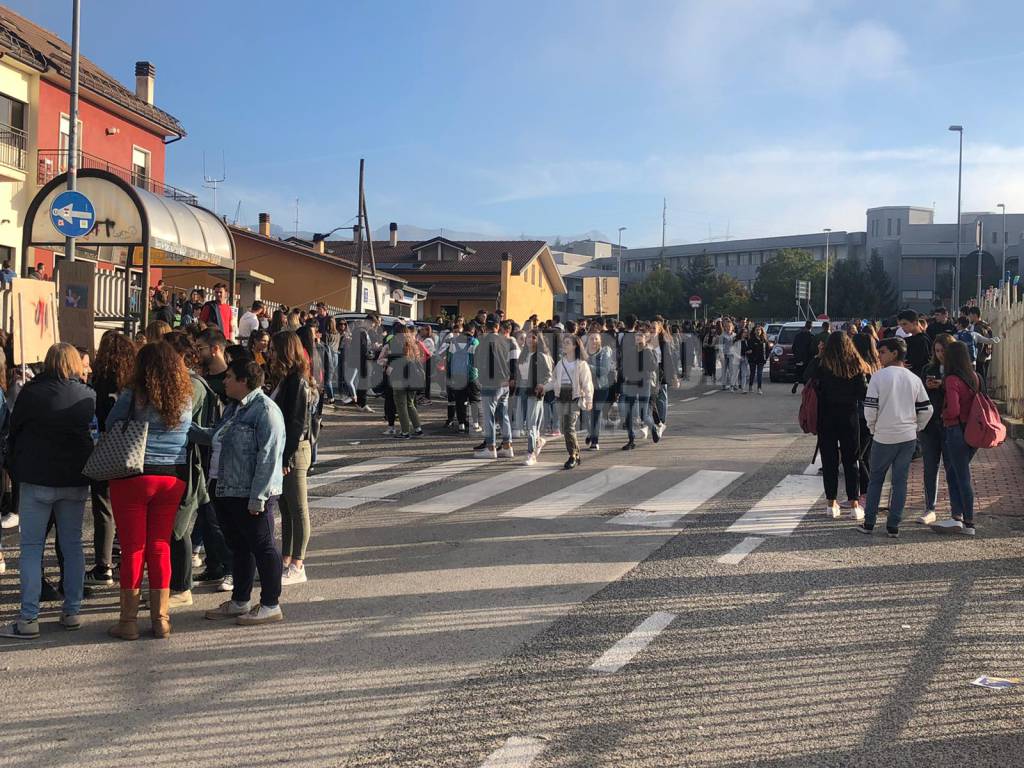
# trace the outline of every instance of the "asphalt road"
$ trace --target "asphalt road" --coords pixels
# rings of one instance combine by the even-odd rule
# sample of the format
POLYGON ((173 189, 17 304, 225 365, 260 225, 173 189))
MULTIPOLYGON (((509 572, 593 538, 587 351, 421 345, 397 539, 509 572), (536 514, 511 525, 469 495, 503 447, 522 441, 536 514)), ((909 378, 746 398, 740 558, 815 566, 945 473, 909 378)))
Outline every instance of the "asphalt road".
MULTIPOLYGON (((554 439, 533 471, 516 461, 466 462, 475 438, 442 432, 443 406, 426 410, 427 437, 398 443, 382 437, 379 418, 343 411, 329 417, 315 489, 314 533, 307 562, 310 582, 284 588, 284 624, 250 630, 203 620, 222 594, 197 591, 195 607, 173 614, 174 633, 168 641, 111 642, 103 634, 117 607, 113 589, 89 601, 83 631, 68 634, 55 625, 56 606, 49 606, 40 642, 0 646, 0 765, 95 766, 504 766, 944 766, 1022 765, 1020 690, 990 691, 969 684, 981 674, 1010 676, 1020 671, 1021 531, 1016 518, 986 520, 976 540, 941 538, 908 524, 900 541, 859 536, 848 521, 825 520, 818 477, 807 469, 814 443, 795 427, 797 400, 786 385, 766 385, 767 396, 674 389, 669 429, 661 443, 624 453, 612 434, 571 473, 559 469, 565 453, 554 439), (369 475, 358 465, 383 460, 369 475)), ((8 549, 9 572, 0 579, 0 604, 9 616, 17 601, 16 553, 8 549)))

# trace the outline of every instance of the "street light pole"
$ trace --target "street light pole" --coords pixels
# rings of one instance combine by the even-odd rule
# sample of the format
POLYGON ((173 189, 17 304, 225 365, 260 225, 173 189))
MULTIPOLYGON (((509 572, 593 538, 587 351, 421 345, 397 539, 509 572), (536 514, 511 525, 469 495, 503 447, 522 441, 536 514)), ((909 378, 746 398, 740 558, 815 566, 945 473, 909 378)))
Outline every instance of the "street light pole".
POLYGON ((984 238, 983 221, 979 216, 976 221, 976 235, 978 260, 977 273, 977 282, 976 301, 978 306, 981 307, 982 279, 982 270, 983 252, 984 238))
MULTIPOLYGON (((67 171, 67 190, 76 191, 78 158, 77 153, 77 145, 79 138, 77 134, 77 124, 79 108, 79 61, 80 0, 73 0, 70 91, 68 148, 67 171)), ((65 257, 70 262, 75 261, 75 238, 68 236, 65 242, 65 257)), ((130 269, 126 269, 125 278, 127 282, 130 269)))
POLYGON ((1005 204, 1001 203, 996 206, 1002 209, 1002 254, 1001 271, 999 281, 997 285, 1001 285, 1006 279, 1006 258, 1007 242, 1006 219, 1006 208, 1005 204))
POLYGON ((957 229, 956 257, 955 265, 953 295, 954 311, 959 311, 960 303, 960 285, 961 247, 962 235, 961 216, 962 194, 962 160, 963 138, 963 125, 951 125, 948 130, 959 134, 958 177, 957 229))
POLYGON ((828 316, 828 300, 829 278, 829 254, 830 234, 832 230, 828 227, 823 230, 826 234, 825 251, 825 267, 826 271, 825 275, 824 298, 824 313, 827 318, 828 316))
POLYGON ((619 297, 620 305, 619 310, 619 314, 621 317, 622 286, 622 282, 621 278, 622 272, 621 268, 622 264, 622 232, 626 230, 626 227, 618 227, 618 234, 617 267, 617 273, 619 297))

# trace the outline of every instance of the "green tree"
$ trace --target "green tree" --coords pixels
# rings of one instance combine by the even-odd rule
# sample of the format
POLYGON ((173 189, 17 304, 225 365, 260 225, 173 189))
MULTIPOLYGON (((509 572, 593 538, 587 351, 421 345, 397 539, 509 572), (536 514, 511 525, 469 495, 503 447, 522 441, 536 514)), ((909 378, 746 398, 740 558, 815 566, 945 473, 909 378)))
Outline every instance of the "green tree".
POLYGON ((685 298, 681 277, 660 266, 641 281, 627 288, 623 294, 621 314, 634 314, 642 318, 650 318, 657 314, 661 314, 667 317, 679 317, 685 298))
POLYGON ((824 279, 825 271, 824 263, 816 260, 810 252, 800 249, 783 249, 767 262, 760 267, 752 295, 752 314, 764 317, 790 317, 795 315, 795 289, 797 280, 811 280, 811 302, 813 307, 820 308, 823 302, 824 279))
POLYGON ((865 288, 868 284, 868 276, 863 264, 855 259, 843 259, 832 262, 829 278, 829 314, 834 317, 843 318, 860 317, 871 314, 873 299, 865 288))
POLYGON ((892 316, 898 309, 898 296, 884 267, 884 262, 877 252, 872 252, 867 267, 866 283, 862 290, 868 299, 867 308, 863 314, 876 319, 880 319, 892 316))

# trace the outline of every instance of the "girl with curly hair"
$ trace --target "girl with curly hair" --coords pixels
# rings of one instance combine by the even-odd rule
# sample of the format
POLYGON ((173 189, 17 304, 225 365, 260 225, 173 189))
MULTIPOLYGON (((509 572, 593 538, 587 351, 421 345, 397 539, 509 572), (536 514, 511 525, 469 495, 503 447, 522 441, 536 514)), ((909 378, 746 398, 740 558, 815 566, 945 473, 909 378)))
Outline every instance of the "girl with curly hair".
POLYGON ((156 638, 166 638, 171 632, 169 617, 170 543, 175 517, 186 487, 188 432, 192 418, 192 385, 183 359, 170 344, 161 341, 144 345, 138 353, 131 382, 121 394, 106 420, 110 426, 126 420, 146 421, 148 426, 143 473, 138 476, 110 481, 110 494, 121 545, 120 585, 121 589, 120 621, 109 629, 109 635, 128 640, 138 639, 137 617, 144 563, 149 572, 150 608, 153 633, 156 638))
MULTIPOLYGON (((119 331, 112 330, 106 332, 102 337, 93 367, 92 386, 96 393, 96 415, 98 431, 105 432, 107 419, 119 393, 129 385, 134 372, 137 347, 129 338, 119 331)), ((110 499, 108 483, 104 481, 92 481, 90 485, 91 490, 94 539, 94 567, 86 572, 86 584, 108 586, 113 585, 113 562, 114 520, 110 499)))

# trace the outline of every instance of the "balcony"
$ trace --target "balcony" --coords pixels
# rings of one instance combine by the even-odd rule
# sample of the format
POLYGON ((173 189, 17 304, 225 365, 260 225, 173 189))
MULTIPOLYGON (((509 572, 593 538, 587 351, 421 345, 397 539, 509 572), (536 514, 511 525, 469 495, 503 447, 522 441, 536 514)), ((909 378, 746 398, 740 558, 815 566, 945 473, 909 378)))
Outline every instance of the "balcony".
POLYGON ((27 171, 28 145, 28 139, 25 131, 10 125, 0 123, 0 166, 17 170, 23 172, 27 171))
MULTIPOLYGON (((198 206, 198 198, 193 194, 163 183, 93 155, 79 152, 79 169, 97 169, 106 171, 117 176, 127 183, 142 188, 156 195, 182 202, 189 205, 198 206)), ((66 170, 67 152, 55 149, 38 149, 37 154, 37 185, 41 187, 66 170)))

